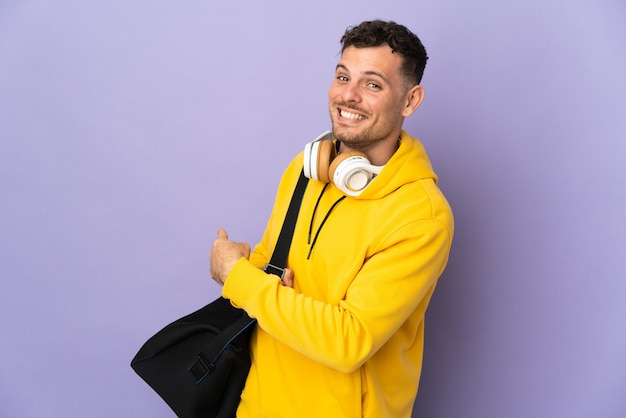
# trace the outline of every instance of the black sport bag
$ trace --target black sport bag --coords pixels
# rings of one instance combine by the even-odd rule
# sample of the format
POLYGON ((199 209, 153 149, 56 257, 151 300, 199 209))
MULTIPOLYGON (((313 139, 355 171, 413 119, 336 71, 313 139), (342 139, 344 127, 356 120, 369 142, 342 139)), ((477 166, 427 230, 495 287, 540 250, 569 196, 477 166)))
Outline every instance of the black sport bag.
MULTIPOLYGON (((204 307, 168 325, 148 340, 131 361, 131 366, 165 401, 180 418, 233 418, 236 412, 251 363, 249 352, 250 336, 257 322, 243 311, 232 306, 229 301, 221 297, 204 307)), ((297 217, 308 179, 301 172, 272 256, 264 271, 282 277, 297 217)))
POLYGON ((250 318, 243 310, 233 307, 229 301, 221 297, 202 308, 168 325, 152 337, 145 343, 131 362, 131 366, 163 399, 180 418, 210 417, 229 418, 234 417, 250 366, 249 347, 250 335, 257 321, 250 318))

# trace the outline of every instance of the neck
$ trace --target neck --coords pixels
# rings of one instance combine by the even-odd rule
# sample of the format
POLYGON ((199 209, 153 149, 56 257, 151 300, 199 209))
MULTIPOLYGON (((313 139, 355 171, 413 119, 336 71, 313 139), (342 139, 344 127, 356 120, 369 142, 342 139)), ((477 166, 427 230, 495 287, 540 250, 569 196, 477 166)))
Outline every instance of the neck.
POLYGON ((377 166, 384 166, 397 150, 400 144, 400 137, 399 135, 371 144, 370 146, 357 149, 349 146, 342 142, 340 142, 338 153, 342 153, 348 151, 358 151, 366 154, 370 163, 377 166))

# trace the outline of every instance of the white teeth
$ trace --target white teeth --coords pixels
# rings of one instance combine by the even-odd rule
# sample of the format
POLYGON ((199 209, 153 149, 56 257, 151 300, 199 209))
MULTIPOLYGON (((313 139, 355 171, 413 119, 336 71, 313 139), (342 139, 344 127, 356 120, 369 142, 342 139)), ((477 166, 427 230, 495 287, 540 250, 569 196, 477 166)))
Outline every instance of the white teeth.
POLYGON ((349 112, 348 112, 344 110, 340 110, 340 114, 342 117, 354 120, 359 120, 366 119, 366 117, 364 116, 349 112))

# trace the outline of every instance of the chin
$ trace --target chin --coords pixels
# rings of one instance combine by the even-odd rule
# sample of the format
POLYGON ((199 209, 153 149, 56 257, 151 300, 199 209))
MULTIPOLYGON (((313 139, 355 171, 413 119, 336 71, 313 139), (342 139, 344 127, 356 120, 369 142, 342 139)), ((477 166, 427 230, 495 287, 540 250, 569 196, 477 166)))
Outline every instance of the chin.
POLYGON ((337 123, 333 123, 332 129, 333 135, 335 138, 342 142, 349 143, 357 142, 362 135, 362 130, 351 127, 344 126, 337 123))

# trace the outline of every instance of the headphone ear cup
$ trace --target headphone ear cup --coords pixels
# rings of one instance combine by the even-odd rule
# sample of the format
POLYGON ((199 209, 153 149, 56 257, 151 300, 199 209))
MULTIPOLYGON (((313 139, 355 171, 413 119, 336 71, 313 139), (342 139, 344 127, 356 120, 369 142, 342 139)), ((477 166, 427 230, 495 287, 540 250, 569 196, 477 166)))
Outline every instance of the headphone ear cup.
MULTIPOLYGON (((370 164, 366 154, 358 151, 349 151, 340 154, 333 160, 329 168, 329 176, 335 186, 350 195, 355 195, 356 190, 351 190, 349 185, 357 178, 352 176, 359 172, 362 178, 363 170, 361 169, 355 170, 355 156, 358 165, 361 166, 370 164)), ((362 179, 367 183, 362 187, 366 186, 369 179, 362 179)))
POLYGON ((334 162, 336 155, 336 150, 334 144, 331 140, 323 140, 318 143, 317 166, 317 178, 321 181, 326 183, 330 183, 332 176, 329 169, 332 160, 334 162))
POLYGON ((343 162, 349 158, 354 157, 360 157, 364 158, 368 162, 366 154, 358 151, 347 151, 340 154, 334 158, 332 162, 329 166, 328 173, 329 171, 329 176, 332 180, 337 169, 341 164, 343 162))

